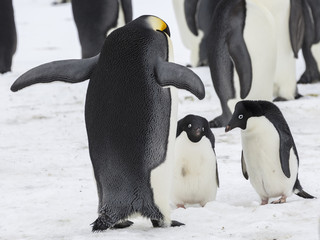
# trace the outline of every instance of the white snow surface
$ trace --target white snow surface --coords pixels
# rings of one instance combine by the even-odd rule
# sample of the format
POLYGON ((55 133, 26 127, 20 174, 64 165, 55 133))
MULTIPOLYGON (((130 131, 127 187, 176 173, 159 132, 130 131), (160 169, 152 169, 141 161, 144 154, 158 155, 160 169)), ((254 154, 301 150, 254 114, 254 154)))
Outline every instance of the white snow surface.
MULTIPOLYGON (((171 218, 187 224, 183 227, 156 229, 152 227, 150 221, 142 218, 134 219, 135 224, 130 228, 119 230, 109 230, 98 233, 92 233, 90 224, 97 218, 97 209, 98 201, 95 182, 89 155, 84 119, 84 102, 88 82, 76 84, 57 83, 39 84, 13 94, 9 89, 14 80, 23 73, 31 68, 50 61, 80 57, 80 48, 70 4, 52 7, 51 0, 14 0, 15 16, 18 34, 18 49, 13 61, 12 72, 0 76, 0 205, 0 239, 126 239, 225 239, 266 240, 281 239, 299 240, 303 239, 314 240, 319 239, 320 199, 308 200, 292 195, 285 204, 260 206, 260 199, 248 181, 242 176, 240 161, 241 149, 240 130, 234 130, 226 134, 223 128, 213 129, 216 139, 216 152, 220 177, 220 184, 216 201, 208 203, 204 208, 197 206, 190 206, 186 209, 173 209, 171 218)), ((320 196, 320 83, 311 85, 299 85, 299 92, 305 96, 299 100, 277 103, 289 123, 300 157, 299 179, 305 190, 315 196, 320 196)), ((167 22, 171 30, 176 62, 184 65, 188 62, 189 54, 182 44, 170 0, 133 0, 134 18, 146 14, 152 14, 160 17, 167 22)), ((220 114, 220 104, 213 88, 208 67, 192 69, 203 79, 206 89, 206 98, 202 101, 195 100, 194 96, 184 91, 179 91, 179 119, 190 113, 202 115, 210 120, 220 114)), ((297 79, 304 70, 304 61, 300 58, 297 62, 297 79)))

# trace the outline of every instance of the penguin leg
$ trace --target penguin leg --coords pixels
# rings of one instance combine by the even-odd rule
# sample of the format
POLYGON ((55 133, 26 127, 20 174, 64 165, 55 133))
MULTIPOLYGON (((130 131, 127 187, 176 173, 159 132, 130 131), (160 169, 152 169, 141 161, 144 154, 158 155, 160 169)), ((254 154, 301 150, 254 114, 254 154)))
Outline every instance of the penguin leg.
POLYGON ((185 204, 177 204, 177 206, 176 204, 177 208, 182 208, 186 209, 184 205, 185 204))
POLYGON ((311 45, 309 46, 304 46, 306 45, 304 42, 302 50, 303 54, 306 64, 306 69, 305 71, 300 78, 300 79, 298 82, 298 83, 303 84, 312 83, 320 80, 320 74, 318 68, 317 63, 311 51, 311 45))
POLYGON ((261 199, 261 205, 265 205, 268 204, 268 200, 270 199, 267 198, 265 199, 261 199))
POLYGON ((282 195, 280 199, 275 201, 270 202, 273 204, 281 204, 286 202, 287 196, 283 195, 282 195))
MULTIPOLYGON (((165 224, 164 221, 160 220, 156 220, 152 219, 151 221, 154 228, 165 227, 167 226, 165 224)), ((173 220, 172 219, 170 226, 173 227, 179 227, 184 225, 186 224, 173 220)))

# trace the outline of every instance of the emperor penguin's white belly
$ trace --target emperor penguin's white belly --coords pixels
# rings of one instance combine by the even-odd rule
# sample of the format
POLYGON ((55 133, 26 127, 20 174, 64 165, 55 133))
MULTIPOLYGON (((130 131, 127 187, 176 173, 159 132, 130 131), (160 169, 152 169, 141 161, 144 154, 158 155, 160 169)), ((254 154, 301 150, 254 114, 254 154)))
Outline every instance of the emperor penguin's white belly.
POLYGON ((191 65, 194 67, 198 66, 199 62, 199 48, 201 40, 203 37, 203 33, 202 31, 198 29, 198 36, 195 36, 189 29, 186 20, 184 9, 184 2, 189 0, 174 0, 172 1, 176 18, 182 42, 185 47, 191 51, 191 57, 190 55, 191 65))
MULTIPOLYGON (((177 128, 178 97, 178 90, 174 87, 170 87, 171 97, 171 108, 170 121, 168 141, 167 148, 166 156, 164 162, 156 168, 151 171, 150 181, 152 190, 153 192, 154 202, 160 211, 163 215, 164 219, 164 226, 170 226, 171 221, 170 212, 171 214, 170 201, 170 196, 172 179, 173 165, 174 157, 175 139, 177 128)), ((168 42, 168 62, 174 62, 172 43, 169 37, 166 34, 168 42)))
POLYGON ((216 170, 216 157, 213 151, 210 141, 204 136, 197 144, 190 141, 186 133, 187 132, 182 132, 176 140, 175 149, 175 155, 174 170, 172 190, 172 200, 174 204, 201 204, 203 207, 207 202, 215 200, 217 191, 216 170))
POLYGON ((243 153, 250 182, 261 198, 262 199, 267 199, 271 197, 276 197, 284 195, 289 197, 292 193, 294 184, 296 180, 298 168, 298 162, 292 148, 290 151, 290 155, 289 164, 291 176, 288 179, 284 174, 281 167, 279 151, 280 141, 279 135, 276 129, 268 119, 263 116, 261 117, 252 117, 248 119, 246 130, 242 130, 241 134, 242 140, 243 153))
POLYGON ((296 62, 293 51, 291 45, 289 28, 290 6, 290 0, 259 0, 272 14, 275 20, 276 25, 277 47, 277 65, 275 81, 274 92, 275 97, 279 96, 289 100, 295 99, 296 89, 296 62))
MULTIPOLYGON (((273 98, 273 79, 275 78, 277 53, 275 49, 277 45, 275 23, 271 14, 264 6, 259 3, 259 0, 246 0, 246 15, 244 31, 244 39, 251 59, 252 67, 252 83, 250 91, 246 99, 249 100, 264 100, 271 101, 273 98)), ((231 111, 233 112, 235 104, 240 100, 240 93, 239 78, 235 70, 235 81, 236 98, 229 101, 228 105, 231 111)))
POLYGON ((314 57, 317 63, 319 71, 320 69, 320 43, 319 43, 312 45, 312 46, 311 50, 314 57))

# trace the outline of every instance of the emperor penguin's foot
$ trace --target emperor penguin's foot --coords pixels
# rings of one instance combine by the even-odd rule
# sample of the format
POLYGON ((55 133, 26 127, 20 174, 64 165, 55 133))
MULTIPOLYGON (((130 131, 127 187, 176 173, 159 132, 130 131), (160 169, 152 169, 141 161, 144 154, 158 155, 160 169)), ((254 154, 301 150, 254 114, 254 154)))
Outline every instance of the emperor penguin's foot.
POLYGON ((229 117, 224 115, 221 115, 217 117, 216 118, 209 122, 210 126, 210 128, 214 128, 225 127, 227 126, 228 122, 231 118, 231 114, 229 117))
MULTIPOLYGON (((151 220, 152 224, 154 228, 165 227, 166 227, 163 221, 159 220, 151 220)), ((179 227, 185 225, 185 224, 179 222, 174 220, 172 220, 170 226, 173 227, 179 227)))
POLYGON ((285 196, 280 196, 282 197, 278 200, 270 202, 273 204, 281 204, 286 202, 286 198, 288 197, 285 196))
POLYGON ((307 84, 314 83, 320 80, 320 75, 318 71, 305 71, 298 82, 298 84, 307 84))
POLYGON ((288 99, 281 97, 277 97, 272 101, 274 102, 287 101, 288 99))
POLYGON ((121 229, 129 227, 134 224, 132 223, 134 222, 127 220, 125 221, 123 221, 114 225, 112 228, 117 229, 121 229))
MULTIPOLYGON (((121 224, 119 225, 120 227, 122 223, 118 220, 114 221, 108 216, 106 214, 102 214, 90 225, 94 225, 92 227, 92 232, 97 232, 106 230, 112 227, 116 226, 116 224, 121 224)), ((130 222, 129 220, 128 222, 130 222)))
POLYGON ((177 204, 177 206, 176 204, 177 208, 182 208, 186 209, 184 205, 185 204, 177 204))
POLYGON ((262 199, 261 201, 261 205, 264 205, 268 204, 268 200, 270 199, 262 199))

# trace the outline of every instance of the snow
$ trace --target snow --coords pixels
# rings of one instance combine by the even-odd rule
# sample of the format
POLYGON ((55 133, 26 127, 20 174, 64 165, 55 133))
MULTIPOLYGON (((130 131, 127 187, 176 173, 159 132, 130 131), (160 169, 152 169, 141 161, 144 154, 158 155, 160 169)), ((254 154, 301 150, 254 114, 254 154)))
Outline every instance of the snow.
MULTIPOLYGON (((157 229, 152 228, 150 221, 140 218, 134 220, 135 224, 129 228, 121 230, 110 230, 99 233, 92 233, 90 225, 97 217, 97 193, 91 163, 89 158, 83 111, 87 82, 72 85, 63 83, 39 84, 16 93, 9 92, 10 86, 17 77, 32 67, 54 60, 80 57, 80 49, 70 4, 52 7, 51 0, 14 0, 15 13, 18 35, 18 47, 13 63, 13 72, 0 76, 0 175, 1 179, 0 190, 0 239, 126 239, 211 239, 262 240, 281 239, 299 240, 303 239, 314 240, 319 239, 320 215, 320 199, 306 200, 293 195, 289 197, 286 204, 259 206, 260 199, 248 181, 242 176, 240 162, 241 145, 239 129, 226 134, 222 128, 213 129, 216 139, 216 151, 220 177, 220 184, 216 201, 208 203, 204 208, 197 206, 190 206, 186 209, 173 209, 172 218, 185 223, 185 227, 157 229)), ((319 160, 320 148, 320 83, 311 85, 299 86, 299 92, 305 96, 299 100, 277 103, 287 120, 293 134, 300 157, 299 179, 305 190, 314 196, 320 196, 320 164, 319 160)), ((189 113, 201 115, 210 120, 221 113, 218 99, 213 89, 208 68, 203 67, 193 69, 202 79, 206 87, 206 98, 202 101, 197 100, 190 94, 180 90, 179 104, 179 119, 189 113)), ((186 65, 189 57, 187 50, 183 47, 176 24, 171 1, 133 0, 134 17, 144 14, 154 14, 164 19, 169 25, 171 30, 176 62, 186 65)), ((303 59, 299 59, 297 66, 297 78, 304 69, 303 59)))

